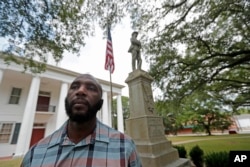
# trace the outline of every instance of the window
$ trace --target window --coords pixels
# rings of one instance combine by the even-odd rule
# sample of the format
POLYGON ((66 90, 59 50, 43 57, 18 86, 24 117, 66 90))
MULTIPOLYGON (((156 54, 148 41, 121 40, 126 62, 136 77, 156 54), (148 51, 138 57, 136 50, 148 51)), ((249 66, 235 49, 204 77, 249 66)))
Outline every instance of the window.
POLYGON ((0 123, 0 143, 9 143, 12 132, 13 127, 13 123, 0 123))
POLYGON ((22 89, 21 88, 17 88, 13 87, 12 90, 11 95, 9 100, 9 104, 19 104, 19 101, 21 94, 22 89))

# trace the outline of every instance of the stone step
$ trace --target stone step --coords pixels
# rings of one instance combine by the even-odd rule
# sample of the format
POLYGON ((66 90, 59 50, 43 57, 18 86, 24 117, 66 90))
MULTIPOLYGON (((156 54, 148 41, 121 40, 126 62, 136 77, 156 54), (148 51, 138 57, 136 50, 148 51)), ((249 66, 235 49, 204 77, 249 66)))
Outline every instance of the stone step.
POLYGON ((164 167, 190 167, 191 165, 191 163, 189 159, 179 158, 178 160, 174 161, 174 162, 169 164, 166 166, 164 167))

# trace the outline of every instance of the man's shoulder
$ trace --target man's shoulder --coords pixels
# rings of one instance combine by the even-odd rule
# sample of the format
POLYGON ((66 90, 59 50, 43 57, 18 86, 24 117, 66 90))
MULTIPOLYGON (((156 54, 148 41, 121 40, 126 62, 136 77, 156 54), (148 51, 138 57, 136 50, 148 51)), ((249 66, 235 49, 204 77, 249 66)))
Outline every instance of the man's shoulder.
POLYGON ((132 140, 132 138, 124 133, 119 131, 115 129, 100 122, 99 121, 100 127, 101 130, 102 128, 102 131, 106 132, 110 140, 111 139, 124 139, 130 141, 132 140))
POLYGON ((31 162, 34 166, 34 164, 39 164, 44 159, 40 158, 43 157, 47 151, 47 150, 50 146, 52 142, 53 144, 53 139, 55 139, 55 137, 54 135, 58 133, 58 130, 48 136, 42 139, 31 147, 25 155, 22 162, 22 167, 31 166, 31 162))

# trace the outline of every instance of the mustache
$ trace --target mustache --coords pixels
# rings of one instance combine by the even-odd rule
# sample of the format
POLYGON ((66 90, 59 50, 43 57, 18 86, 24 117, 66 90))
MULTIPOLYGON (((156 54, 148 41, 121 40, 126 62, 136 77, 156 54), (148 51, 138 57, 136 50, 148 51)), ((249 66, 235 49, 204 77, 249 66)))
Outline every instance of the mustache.
POLYGON ((73 104, 71 105, 78 104, 83 104, 89 106, 90 106, 90 103, 84 98, 78 98, 74 99, 71 103, 73 104))
POLYGON ((89 110, 89 111, 93 111, 96 112, 101 109, 103 103, 103 99, 101 99, 93 106, 91 106, 89 102, 86 99, 82 98, 77 98, 70 102, 69 103, 67 96, 65 99, 65 105, 66 113, 68 114, 70 113, 73 106, 74 105, 78 103, 81 104, 87 105, 89 110))

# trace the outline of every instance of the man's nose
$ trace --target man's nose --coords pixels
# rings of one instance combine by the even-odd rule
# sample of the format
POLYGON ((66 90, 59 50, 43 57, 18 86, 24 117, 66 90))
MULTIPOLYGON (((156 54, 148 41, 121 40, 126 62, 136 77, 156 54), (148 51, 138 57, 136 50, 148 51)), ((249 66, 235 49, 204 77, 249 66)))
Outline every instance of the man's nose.
POLYGON ((75 94, 80 95, 87 95, 87 90, 85 86, 83 85, 81 85, 77 91, 77 93, 75 94))

